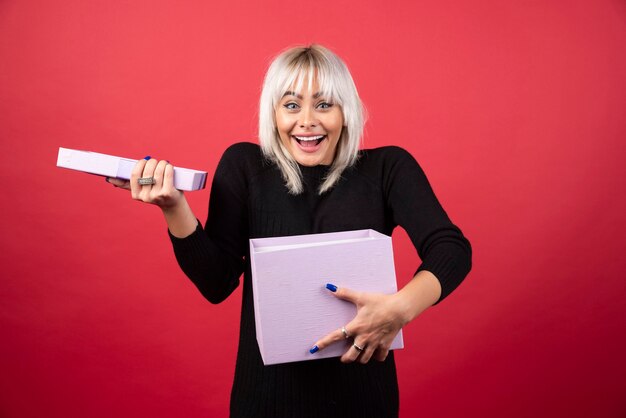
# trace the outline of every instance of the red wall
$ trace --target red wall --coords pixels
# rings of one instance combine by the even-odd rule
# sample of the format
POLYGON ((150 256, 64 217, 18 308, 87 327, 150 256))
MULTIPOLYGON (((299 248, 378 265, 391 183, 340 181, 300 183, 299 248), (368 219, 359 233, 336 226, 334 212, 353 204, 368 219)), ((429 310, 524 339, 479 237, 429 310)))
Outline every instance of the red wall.
MULTIPOLYGON (((533 1, 460 0, 401 2, 322 0, 314 2, 142 1, 0 1, 0 136, 4 157, 0 169, 2 189, 2 283, 0 290, 0 413, 2 417, 225 417, 233 374, 241 291, 217 307, 206 302, 177 268, 159 210, 135 202, 99 178, 55 168, 58 146, 138 157, 149 155, 212 173, 223 150, 236 141, 254 141, 259 88, 270 57, 289 45, 316 42, 329 46, 347 60, 370 114, 365 141, 367 148, 395 143, 410 150, 422 164, 449 215, 468 235, 475 250, 474 268, 466 282, 442 304, 424 314, 405 329, 406 348, 398 353, 402 417, 623 417, 626 412, 624 243, 626 100, 626 4, 623 0, 533 1)), ((402 230, 394 235, 399 279, 405 283, 419 261, 402 230)), ((207 191, 187 194, 199 218, 206 219, 207 191)))

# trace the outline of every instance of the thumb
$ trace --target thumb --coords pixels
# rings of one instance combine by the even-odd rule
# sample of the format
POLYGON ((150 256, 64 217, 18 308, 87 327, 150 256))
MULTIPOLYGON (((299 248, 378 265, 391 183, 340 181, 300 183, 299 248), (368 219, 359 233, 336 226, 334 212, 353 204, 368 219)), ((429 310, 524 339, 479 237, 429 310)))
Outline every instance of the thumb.
POLYGON ((348 288, 338 287, 333 284, 329 283, 325 287, 334 294, 337 298, 351 302, 355 304, 357 303, 358 295, 359 297, 359 292, 357 292, 348 288))

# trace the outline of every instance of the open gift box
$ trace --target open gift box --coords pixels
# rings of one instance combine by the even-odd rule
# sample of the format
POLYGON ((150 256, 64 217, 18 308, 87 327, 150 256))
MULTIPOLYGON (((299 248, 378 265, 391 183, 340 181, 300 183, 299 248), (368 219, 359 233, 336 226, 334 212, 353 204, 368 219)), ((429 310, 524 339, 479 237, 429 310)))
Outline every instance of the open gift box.
MULTIPOLYGON (((394 294, 397 290, 391 238, 374 230, 354 231, 256 239, 250 239, 250 249, 257 341, 265 365, 341 356, 348 348, 352 340, 342 340, 314 354, 310 354, 309 350, 318 339, 350 322, 356 316, 356 307, 352 303, 338 299, 324 286, 328 283, 358 291, 394 294)), ((404 348, 401 330, 393 341, 391 349, 404 348)))

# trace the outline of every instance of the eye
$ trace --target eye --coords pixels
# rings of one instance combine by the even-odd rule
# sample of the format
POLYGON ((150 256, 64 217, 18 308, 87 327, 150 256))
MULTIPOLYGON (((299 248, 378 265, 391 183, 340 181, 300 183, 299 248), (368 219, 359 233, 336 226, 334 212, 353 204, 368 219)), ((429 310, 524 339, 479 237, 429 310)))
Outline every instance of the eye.
POLYGON ((293 102, 288 102, 284 104, 283 103, 283 107, 289 110, 296 110, 300 107, 299 106, 297 103, 293 102))
POLYGON ((333 105, 333 103, 325 102, 320 102, 317 107, 321 109, 328 109, 332 107, 333 105))

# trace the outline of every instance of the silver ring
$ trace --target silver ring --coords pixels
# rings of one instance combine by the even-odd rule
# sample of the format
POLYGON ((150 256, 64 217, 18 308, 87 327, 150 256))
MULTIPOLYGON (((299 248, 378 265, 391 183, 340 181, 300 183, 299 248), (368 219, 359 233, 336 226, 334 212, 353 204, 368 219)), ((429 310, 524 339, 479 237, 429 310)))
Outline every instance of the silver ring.
POLYGON ((358 352, 359 350, 359 353, 363 351, 364 349, 364 347, 361 347, 359 346, 355 343, 354 342, 353 346, 358 352))
POLYGON ((151 185, 156 184, 156 179, 155 181, 154 177, 143 177, 138 179, 138 183, 141 185, 151 185))
POLYGON ((347 331, 345 327, 343 327, 342 326, 341 331, 345 339, 349 339, 350 337, 350 336, 347 331))

